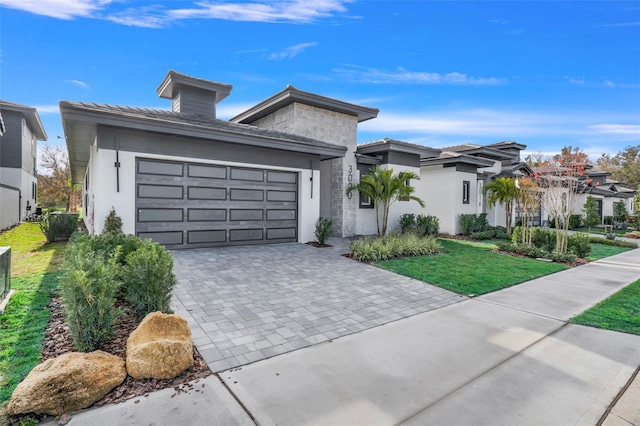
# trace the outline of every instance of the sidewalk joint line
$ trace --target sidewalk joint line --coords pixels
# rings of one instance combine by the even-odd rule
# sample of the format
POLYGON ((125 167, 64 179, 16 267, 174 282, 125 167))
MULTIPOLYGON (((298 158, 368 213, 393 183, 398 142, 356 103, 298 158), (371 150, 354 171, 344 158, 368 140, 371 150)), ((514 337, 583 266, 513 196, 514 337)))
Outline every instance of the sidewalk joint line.
POLYGON ((431 408, 472 383, 494 370, 507 363, 533 346, 554 335, 567 326, 570 322, 563 322, 562 325, 548 334, 536 340, 497 364, 486 370, 462 384, 415 413, 398 422, 393 426, 400 426, 424 413, 431 408))
POLYGON ((596 424, 596 426, 601 426, 610 414, 612 410, 633 382, 637 376, 640 371, 640 367, 639 365, 626 383, 620 390, 616 396, 607 408, 596 424))
POLYGON ((240 399, 220 376, 221 372, 216 372, 218 373, 214 373, 214 374, 218 379, 231 395, 237 402, 243 410, 244 410, 255 425, 259 426, 259 422, 258 422, 249 410, 240 399))

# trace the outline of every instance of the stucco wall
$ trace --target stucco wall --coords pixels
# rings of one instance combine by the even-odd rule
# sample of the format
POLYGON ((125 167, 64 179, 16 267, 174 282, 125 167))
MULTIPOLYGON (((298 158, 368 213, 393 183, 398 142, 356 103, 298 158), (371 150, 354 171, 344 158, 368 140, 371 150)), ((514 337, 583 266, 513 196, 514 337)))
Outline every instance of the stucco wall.
MULTIPOLYGON (((299 103, 292 103, 252 123, 254 125, 263 128, 285 132, 347 147, 348 150, 344 158, 329 160, 331 167, 331 182, 324 175, 321 193, 321 210, 324 217, 330 210, 334 234, 342 237, 356 235, 356 213, 358 206, 358 201, 354 195, 350 199, 346 193, 347 186, 357 178, 357 168, 355 156, 357 124, 357 117, 323 109, 299 103), (330 190, 325 186, 330 183, 330 190)), ((327 171, 328 165, 321 166, 321 171, 327 171)))
POLYGON ((426 203, 425 214, 437 216, 440 221, 440 232, 444 233, 455 234, 459 233, 459 215, 479 213, 478 209, 477 186, 477 174, 457 171, 454 167, 443 167, 439 165, 421 167, 421 179, 418 194, 426 203), (463 204, 463 181, 470 181, 469 204, 463 204))
MULTIPOLYGON (((388 232, 400 232, 399 219, 404 213, 425 214, 417 201, 411 201, 398 201, 392 204, 390 208, 388 222, 388 232)), ((375 209, 357 207, 356 214, 356 233, 359 235, 377 235, 376 213, 375 209)), ((411 167, 394 164, 384 164, 379 167, 386 169, 391 168, 396 174, 402 171, 407 171, 420 175, 420 169, 417 167, 411 167)), ((410 183, 417 191, 413 194, 419 197, 418 192, 420 186, 422 182, 419 180, 412 180, 410 183)), ((355 191, 353 197, 359 204, 359 194, 355 191)), ((380 225, 382 228, 382 206, 379 212, 380 225)))

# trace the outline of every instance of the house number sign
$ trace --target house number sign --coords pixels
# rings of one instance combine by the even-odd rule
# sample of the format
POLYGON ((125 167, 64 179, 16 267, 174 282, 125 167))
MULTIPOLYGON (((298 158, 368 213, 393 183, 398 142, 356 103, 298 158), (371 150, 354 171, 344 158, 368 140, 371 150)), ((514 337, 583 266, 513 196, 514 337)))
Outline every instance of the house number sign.
MULTIPOLYGON (((354 166, 350 165, 348 167, 348 172, 347 179, 349 183, 351 183, 353 179, 353 167, 354 166)), ((352 194, 353 193, 349 192, 347 194, 348 199, 352 199, 352 194)))

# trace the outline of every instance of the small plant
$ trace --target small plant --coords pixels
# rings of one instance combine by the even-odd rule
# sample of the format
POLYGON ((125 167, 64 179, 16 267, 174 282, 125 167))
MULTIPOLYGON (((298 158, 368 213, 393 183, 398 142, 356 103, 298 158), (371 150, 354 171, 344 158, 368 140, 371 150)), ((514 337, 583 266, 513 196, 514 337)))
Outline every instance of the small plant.
POLYGON ((623 200, 619 200, 619 201, 613 204, 613 218, 614 222, 626 222, 626 218, 629 214, 625 203, 623 200))
POLYGON ((328 218, 319 217, 315 224, 315 233, 316 241, 321 245, 325 245, 328 238, 331 234, 332 230, 332 220, 328 218))
POLYGON ((439 221, 438 217, 430 215, 418 215, 415 220, 415 229, 419 236, 437 236, 439 232, 439 221))
POLYGON ((603 220, 603 224, 606 225, 613 225, 613 216, 604 216, 603 220))
POLYGON ((399 235, 389 235, 382 237, 364 239, 355 241, 350 244, 350 250, 352 255, 356 260, 372 262, 407 256, 414 256, 438 253, 442 250, 439 243, 434 237, 421 237, 415 234, 410 233, 399 235))
POLYGON ((415 214, 407 213, 404 214, 399 217, 399 223, 401 231, 401 233, 413 232, 415 230, 416 220, 415 214))
POLYGON ((609 232, 605 234, 606 239, 612 241, 616 240, 616 234, 612 232, 609 232))
POLYGON ((123 223, 121 218, 117 215, 114 207, 112 207, 104 222, 103 233, 106 234, 122 234, 122 227, 123 223))
POLYGON ((173 257, 162 246, 150 240, 145 240, 137 250, 130 253, 126 258, 126 264, 123 271, 123 278, 126 282, 124 291, 126 300, 128 301, 139 318, 146 316, 149 312, 160 311, 166 313, 171 313, 170 304, 172 290, 177 281, 173 271, 173 257))
POLYGON ((569 236, 568 241, 568 249, 578 257, 582 258, 586 258, 591 252, 590 238, 588 234, 579 232, 577 232, 574 234, 569 236))
POLYGON ((114 254, 106 262, 102 256, 93 252, 86 252, 84 244, 71 244, 67 251, 64 263, 64 273, 61 279, 61 292, 65 307, 65 315, 70 328, 74 343, 78 350, 84 352, 90 352, 98 348, 112 337, 115 332, 115 325, 122 311, 114 307, 119 284, 115 277, 116 266, 114 254))
POLYGON ((74 213, 48 213, 42 217, 39 223, 40 228, 49 243, 51 242, 68 240, 78 227, 78 215, 74 213))
POLYGON ((575 214, 569 216, 569 229, 575 229, 580 227, 582 223, 582 219, 581 215, 575 214))
POLYGON ((474 227, 476 220, 475 214, 461 214, 459 218, 460 224, 460 233, 464 235, 468 235, 474 232, 474 227))
POLYGON ((556 246, 556 235, 554 231, 547 230, 539 227, 536 227, 531 229, 531 241, 534 246, 542 249, 548 252, 552 252, 556 246))

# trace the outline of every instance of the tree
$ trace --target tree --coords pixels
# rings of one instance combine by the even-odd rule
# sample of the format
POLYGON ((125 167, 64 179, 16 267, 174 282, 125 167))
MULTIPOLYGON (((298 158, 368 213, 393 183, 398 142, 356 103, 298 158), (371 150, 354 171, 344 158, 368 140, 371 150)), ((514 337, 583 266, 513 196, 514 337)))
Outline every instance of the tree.
POLYGON ((59 147, 53 147, 44 143, 40 156, 40 165, 43 171, 38 173, 38 191, 39 201, 42 205, 51 206, 64 206, 66 211, 75 211, 80 197, 80 191, 72 184, 70 167, 67 154, 59 147))
POLYGON ((370 170, 369 174, 361 176, 359 183, 350 185, 347 189, 347 194, 357 191, 369 197, 375 206, 378 235, 382 236, 386 234, 390 205, 399 200, 413 200, 419 203, 421 207, 425 206, 425 202, 413 194, 415 189, 406 183, 410 180, 418 180, 419 176, 412 172, 402 171, 395 175, 393 169, 385 169, 375 166, 370 170), (380 224, 380 208, 382 208, 382 224, 380 224))
POLYGON ((567 252, 569 219, 575 210, 582 178, 586 175, 586 168, 588 164, 588 156, 577 147, 568 146, 563 148, 560 153, 549 159, 543 160, 535 171, 535 177, 540 188, 544 189, 545 204, 552 215, 555 223, 556 233, 556 252, 562 254, 567 252))
POLYGON ((503 204, 505 208, 506 220, 506 231, 509 235, 511 232, 511 228, 513 209, 514 203, 518 195, 518 189, 514 180, 508 177, 500 177, 493 180, 488 184, 484 188, 485 193, 489 193, 486 202, 489 207, 492 207, 499 203, 503 204))
POLYGON ((598 208, 598 204, 594 196, 589 195, 586 199, 585 203, 582 210, 585 214, 583 221, 586 226, 588 226, 588 233, 590 234, 591 227, 600 224, 601 220, 600 213, 598 208))
POLYGON ((621 222, 625 221, 628 215, 628 211, 625 203, 623 200, 619 200, 619 201, 613 204, 613 218, 615 222, 621 222))
POLYGON ((542 199, 540 190, 535 180, 529 177, 522 177, 515 181, 517 191, 516 204, 516 208, 520 213, 522 221, 522 243, 531 245, 533 236, 531 231, 532 231, 535 213, 540 209, 542 199))
POLYGON ((623 182, 631 188, 640 190, 640 145, 628 146, 622 151, 612 157, 608 154, 604 154, 595 162, 599 169, 611 173, 611 177, 616 180, 623 182))

